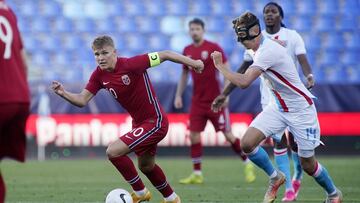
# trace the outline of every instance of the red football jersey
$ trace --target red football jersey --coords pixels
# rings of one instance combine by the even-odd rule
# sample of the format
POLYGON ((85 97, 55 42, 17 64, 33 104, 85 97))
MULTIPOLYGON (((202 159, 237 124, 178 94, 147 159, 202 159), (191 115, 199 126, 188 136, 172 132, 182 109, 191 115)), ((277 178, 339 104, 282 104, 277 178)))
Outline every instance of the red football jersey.
POLYGON ((21 50, 23 49, 23 45, 21 39, 20 33, 17 26, 17 20, 15 15, 13 12, 4 2, 0 1, 0 103, 11 103, 15 102, 24 103, 29 103, 30 101, 29 87, 28 87, 24 62, 21 56, 21 50))
POLYGON ((152 118, 157 119, 156 122, 160 122, 155 124, 160 124, 166 117, 157 99, 151 83, 150 82, 146 69, 150 67, 150 60, 148 55, 145 54, 129 58, 118 58, 114 71, 110 72, 102 70, 98 67, 96 69, 92 74, 86 88, 90 92, 95 95, 100 89, 104 88, 108 90, 112 95, 132 117, 134 124, 138 124, 148 119, 152 118))
MULTIPOLYGON (((221 52, 223 57, 224 64, 227 60, 227 59, 222 48, 218 44, 205 40, 201 45, 197 47, 192 44, 184 48, 183 54, 195 60, 200 59, 204 62, 204 69, 201 74, 194 72, 196 71, 191 70, 191 73, 193 81, 193 92, 192 103, 199 105, 203 104, 210 107, 209 104, 221 93, 222 85, 219 72, 216 68, 210 55, 212 52, 217 51, 221 52)), ((184 66, 185 69, 189 67, 184 66)))

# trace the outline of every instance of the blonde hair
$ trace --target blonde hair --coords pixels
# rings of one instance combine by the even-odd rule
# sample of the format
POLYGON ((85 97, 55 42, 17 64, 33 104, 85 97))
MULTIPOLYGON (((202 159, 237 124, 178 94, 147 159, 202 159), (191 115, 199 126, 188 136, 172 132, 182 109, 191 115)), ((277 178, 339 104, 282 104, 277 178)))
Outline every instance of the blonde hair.
POLYGON ((103 48, 105 46, 110 46, 114 48, 115 48, 113 39, 110 36, 104 35, 100 36, 99 36, 94 39, 92 43, 92 48, 95 49, 103 48))

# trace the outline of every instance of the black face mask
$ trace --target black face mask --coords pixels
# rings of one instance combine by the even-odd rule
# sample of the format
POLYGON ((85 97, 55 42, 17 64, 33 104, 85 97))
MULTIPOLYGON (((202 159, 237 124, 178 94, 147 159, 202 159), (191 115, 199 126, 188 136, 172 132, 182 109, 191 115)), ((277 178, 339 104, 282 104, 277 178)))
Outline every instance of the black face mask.
MULTIPOLYGON (((238 36, 238 42, 242 42, 246 40, 251 40, 255 38, 260 35, 261 31, 261 29, 260 24, 258 19, 257 19, 248 25, 244 27, 234 27, 236 35, 238 36), (259 27, 259 32, 255 35, 250 35, 249 31, 252 27, 256 26, 257 24, 259 27)), ((236 20, 234 20, 233 22, 235 25, 236 21, 236 20)))

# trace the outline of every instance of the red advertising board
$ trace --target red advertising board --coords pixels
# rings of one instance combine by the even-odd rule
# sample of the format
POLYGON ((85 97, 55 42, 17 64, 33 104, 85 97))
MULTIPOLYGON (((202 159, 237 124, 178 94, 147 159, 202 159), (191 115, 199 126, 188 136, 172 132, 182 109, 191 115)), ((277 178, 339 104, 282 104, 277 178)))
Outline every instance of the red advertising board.
MULTIPOLYGON (((126 114, 100 114, 96 115, 88 114, 57 114, 50 117, 40 117, 32 114, 28 120, 26 131, 29 136, 36 136, 38 144, 45 145, 52 143, 58 146, 107 146, 109 142, 113 141, 123 134, 131 130, 131 118, 126 114)), ((358 123, 360 120, 360 113, 320 113, 319 116, 322 134, 328 136, 339 136, 343 135, 352 136, 360 136, 360 126, 358 123)), ((180 146, 189 145, 188 132, 187 126, 188 118, 188 114, 169 114, 170 127, 167 135, 159 145, 162 146, 180 146)), ((231 114, 231 122, 232 130, 235 136, 241 137, 248 127, 253 118, 253 114, 231 114)), ((212 125, 208 123, 202 137, 202 141, 205 146, 223 146, 227 145, 225 138, 221 133, 216 133, 212 125)))

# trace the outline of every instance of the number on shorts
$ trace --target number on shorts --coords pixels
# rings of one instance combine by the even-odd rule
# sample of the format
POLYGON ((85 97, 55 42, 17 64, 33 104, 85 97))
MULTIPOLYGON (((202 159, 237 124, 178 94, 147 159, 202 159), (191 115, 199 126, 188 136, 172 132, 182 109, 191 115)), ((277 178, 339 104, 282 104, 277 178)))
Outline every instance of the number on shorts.
POLYGON ((140 136, 144 131, 145 130, 141 127, 139 128, 137 128, 132 130, 132 134, 136 137, 140 136))
POLYGON ((309 141, 310 137, 313 138, 313 142, 315 143, 316 135, 316 129, 312 128, 307 128, 306 130, 307 134, 307 138, 309 141))
POLYGON ((13 32, 11 26, 9 22, 4 16, 0 16, 0 27, 4 27, 5 29, 5 31, 4 32, 1 28, 0 31, 0 40, 5 43, 5 49, 3 57, 5 59, 9 59, 11 56, 11 47, 13 39, 13 32))

